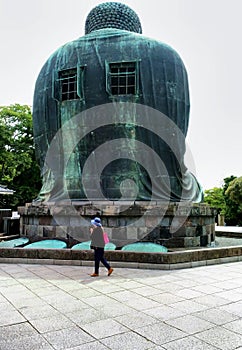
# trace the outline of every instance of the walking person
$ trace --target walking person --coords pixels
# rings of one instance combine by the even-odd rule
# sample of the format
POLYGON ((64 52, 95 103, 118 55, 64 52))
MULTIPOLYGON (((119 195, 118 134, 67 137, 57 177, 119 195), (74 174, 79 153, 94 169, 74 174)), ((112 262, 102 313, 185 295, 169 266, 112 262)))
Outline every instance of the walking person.
POLYGON ((90 229, 91 239, 91 248, 94 249, 95 268, 94 272, 89 276, 94 277, 98 277, 99 275, 99 270, 100 260, 107 269, 108 271, 108 276, 112 275, 113 269, 104 257, 104 250, 105 244, 103 234, 103 228, 101 224, 101 219, 97 217, 95 219, 91 220, 91 225, 92 225, 90 229))

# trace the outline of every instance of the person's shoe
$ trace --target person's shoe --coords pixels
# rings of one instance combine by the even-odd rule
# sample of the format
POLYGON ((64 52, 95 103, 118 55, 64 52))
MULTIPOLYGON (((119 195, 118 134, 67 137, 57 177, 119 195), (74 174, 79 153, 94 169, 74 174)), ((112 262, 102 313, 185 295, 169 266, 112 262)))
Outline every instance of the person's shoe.
POLYGON ((99 275, 100 274, 93 273, 89 276, 94 277, 98 277, 99 275))
POLYGON ((112 274, 113 270, 113 268, 110 268, 108 271, 108 276, 110 276, 112 274))

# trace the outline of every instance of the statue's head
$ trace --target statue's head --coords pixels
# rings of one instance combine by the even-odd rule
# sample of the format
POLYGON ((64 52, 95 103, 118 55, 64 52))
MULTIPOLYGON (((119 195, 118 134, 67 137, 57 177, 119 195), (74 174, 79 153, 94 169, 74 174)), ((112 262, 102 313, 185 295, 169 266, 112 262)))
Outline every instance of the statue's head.
POLYGON ((85 25, 85 34, 89 34, 91 32, 99 29, 110 28, 114 28, 138 33, 142 34, 142 29, 140 21, 138 15, 130 8, 128 6, 121 3, 113 2, 106 2, 108 3, 103 3, 97 6, 91 10, 87 17, 85 25))

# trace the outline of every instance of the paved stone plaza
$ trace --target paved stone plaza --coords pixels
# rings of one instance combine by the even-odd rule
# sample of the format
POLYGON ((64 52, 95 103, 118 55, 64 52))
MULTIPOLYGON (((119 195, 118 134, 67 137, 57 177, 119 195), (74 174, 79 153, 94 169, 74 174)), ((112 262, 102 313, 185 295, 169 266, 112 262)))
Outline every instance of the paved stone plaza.
POLYGON ((116 268, 112 276, 108 277, 103 267, 100 272, 100 277, 92 278, 88 275, 93 270, 91 266, 70 266, 30 264, 0 264, 0 350, 54 349, 89 350, 119 349, 130 350, 158 349, 179 350, 183 349, 208 350, 225 349, 223 350, 242 349, 242 261, 226 264, 203 266, 189 269, 171 270, 159 270, 116 268))

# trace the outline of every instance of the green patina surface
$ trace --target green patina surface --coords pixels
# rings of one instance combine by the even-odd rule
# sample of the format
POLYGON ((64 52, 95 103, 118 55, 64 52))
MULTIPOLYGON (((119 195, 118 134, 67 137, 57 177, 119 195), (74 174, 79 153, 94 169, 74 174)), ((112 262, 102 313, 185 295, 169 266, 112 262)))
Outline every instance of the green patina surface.
POLYGON ((34 248, 40 248, 49 249, 47 248, 56 249, 63 249, 67 247, 67 244, 65 242, 58 240, 43 240, 41 241, 35 242, 27 245, 24 247, 25 249, 34 248))
POLYGON ((138 243, 134 243, 126 245, 121 249, 122 251, 139 252, 153 252, 153 253, 157 252, 161 252, 165 253, 169 250, 165 247, 161 245, 153 243, 147 242, 136 242, 138 243))
POLYGON ((22 238, 12 239, 14 240, 4 241, 0 242, 0 247, 7 247, 12 248, 21 246, 28 243, 29 241, 29 239, 25 237, 20 237, 22 238))
POLYGON ((149 200, 153 194, 158 199, 179 201, 185 192, 184 199, 198 202, 202 201, 202 190, 194 176, 189 172, 184 164, 185 140, 188 128, 190 103, 187 73, 180 56, 169 46, 156 40, 143 36, 138 18, 123 5, 112 5, 108 3, 96 8, 87 18, 86 27, 86 35, 64 45, 49 58, 43 67, 36 82, 33 109, 34 137, 42 174, 43 186, 39 196, 39 200, 86 199, 87 195, 83 184, 84 168, 89 156, 93 155, 93 163, 97 162, 97 157, 102 157, 104 162, 110 156, 109 152, 98 155, 97 148, 113 140, 122 139, 115 150, 116 159, 110 161, 102 170, 94 168, 85 174, 85 180, 89 187, 94 189, 87 197, 102 200, 100 193, 107 199, 133 199, 133 193, 126 179, 131 179, 137 186, 136 200, 149 200), (135 87, 131 94, 115 93, 112 84, 112 62, 120 64, 131 63, 135 68, 135 87), (163 125, 162 117, 159 126, 155 125, 151 110, 148 112, 149 126, 143 127, 138 122, 143 112, 136 109, 135 104, 149 107, 165 115, 173 124, 163 125), (164 164, 164 169, 160 169, 158 163, 149 152, 144 156, 151 160, 145 168, 138 160, 139 149, 136 141, 141 142, 155 152, 164 164), (63 82, 68 71, 76 71, 76 91, 67 96, 63 94, 63 82), (108 124, 102 107, 115 104, 120 105, 130 103, 130 109, 119 108, 119 115, 113 114, 113 124, 108 124), (50 158, 46 161, 48 153, 52 146, 57 134, 65 128, 66 137, 57 139, 50 158), (166 129, 167 142, 149 129, 166 129), (150 169, 155 169, 155 186, 151 183, 150 169), (101 113, 103 117, 102 125, 96 123, 101 113), (70 123, 76 115, 80 115, 78 122, 70 123), (99 194, 94 190, 98 182, 100 186, 99 194), (164 190, 170 181, 170 191, 164 190), (90 127, 94 127, 92 131, 85 133, 90 127), (184 138, 176 136, 180 131, 184 138), (174 142, 176 150, 172 150, 174 142), (84 113, 89 113, 87 118, 84 113))
MULTIPOLYGON (((85 242, 79 243, 75 245, 70 249, 74 250, 91 250, 90 244, 91 246, 91 241, 87 241, 85 242)), ((116 249, 116 245, 110 242, 106 244, 104 249, 107 250, 114 250, 116 249)))

